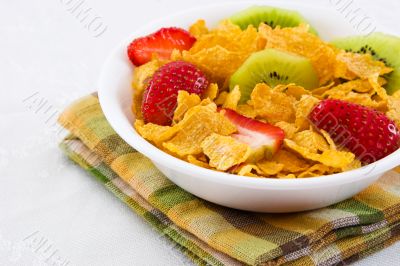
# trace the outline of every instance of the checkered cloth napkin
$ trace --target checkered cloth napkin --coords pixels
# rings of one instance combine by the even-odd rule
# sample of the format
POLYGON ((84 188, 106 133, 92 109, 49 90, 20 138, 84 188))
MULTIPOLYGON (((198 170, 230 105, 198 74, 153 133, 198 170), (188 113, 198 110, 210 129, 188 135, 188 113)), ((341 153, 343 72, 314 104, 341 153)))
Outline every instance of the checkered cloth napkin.
POLYGON ((59 119, 60 124, 71 132, 61 143, 61 147, 70 158, 99 181, 160 233, 172 241, 178 249, 199 265, 278 265, 282 264, 295 265, 341 265, 350 263, 365 257, 393 243, 400 238, 400 174, 394 171, 388 173, 375 184, 353 198, 323 209, 295 214, 263 214, 241 211, 218 206, 198 198, 180 188, 168 180, 148 159, 124 142, 109 125, 101 110, 97 96, 91 95, 81 99, 66 109, 59 119))

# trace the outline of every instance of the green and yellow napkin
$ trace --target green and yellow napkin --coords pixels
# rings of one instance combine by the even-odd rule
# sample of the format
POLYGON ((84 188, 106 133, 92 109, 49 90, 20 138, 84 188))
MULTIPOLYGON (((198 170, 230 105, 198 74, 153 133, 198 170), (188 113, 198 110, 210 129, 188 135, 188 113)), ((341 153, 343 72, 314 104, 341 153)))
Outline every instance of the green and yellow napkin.
POLYGON ((180 188, 171 182, 157 170, 150 160, 135 150, 122 140, 109 125, 101 110, 97 96, 92 94, 78 101, 64 111, 58 121, 71 133, 61 142, 61 147, 69 157, 94 177, 163 235, 171 240, 177 248, 199 265, 344 265, 358 260, 393 243, 400 238, 400 175, 394 171, 388 173, 375 184, 353 198, 323 209, 295 214, 263 214, 240 211, 219 206, 198 198, 180 188))

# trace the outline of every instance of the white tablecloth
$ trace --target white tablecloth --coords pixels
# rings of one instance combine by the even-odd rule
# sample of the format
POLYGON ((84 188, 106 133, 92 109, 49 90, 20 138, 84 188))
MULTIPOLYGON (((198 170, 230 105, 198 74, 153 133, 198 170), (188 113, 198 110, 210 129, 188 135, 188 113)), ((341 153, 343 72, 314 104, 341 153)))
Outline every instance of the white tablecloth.
MULTIPOLYGON (((63 265, 171 265, 191 264, 187 260, 127 207, 95 181, 66 159, 56 145, 64 133, 54 124, 56 115, 73 99, 96 90, 96 83, 102 63, 114 45, 136 28, 149 21, 164 15, 191 7, 200 1, 190 0, 149 0, 143 1, 129 0, 107 1, 81 0, 0 0, 0 181, 0 265, 44 265, 48 264, 63 265), (79 21, 86 16, 86 22, 79 21), (86 10, 79 15, 78 11, 86 10)), ((357 8, 391 32, 398 33, 400 2, 396 0, 366 1, 358 0, 351 3, 353 9, 357 8)), ((398 265, 400 260, 400 243, 359 262, 359 265, 398 265)), ((309 0, 316 5, 322 5, 340 9, 339 5, 352 0, 309 0)), ((205 4, 217 2, 215 0, 201 1, 205 4)))

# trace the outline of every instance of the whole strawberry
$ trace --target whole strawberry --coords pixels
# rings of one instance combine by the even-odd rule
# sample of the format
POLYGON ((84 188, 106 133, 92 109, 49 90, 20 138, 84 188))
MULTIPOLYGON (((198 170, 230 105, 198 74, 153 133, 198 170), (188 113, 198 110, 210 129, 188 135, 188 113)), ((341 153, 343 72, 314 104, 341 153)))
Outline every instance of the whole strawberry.
POLYGON ((389 119, 386 115, 373 109, 359 105, 339 100, 328 99, 320 102, 312 111, 308 117, 317 128, 327 131, 336 143, 347 148, 356 155, 361 162, 368 164, 385 157, 395 151, 400 147, 400 133, 394 122, 389 119))
POLYGON ((194 65, 190 63, 182 61, 175 61, 167 64, 158 69, 150 81, 149 84, 144 93, 142 105, 142 112, 145 122, 149 122, 160 125, 170 125, 172 120, 177 103, 177 95, 180 90, 184 90, 190 93, 194 93, 200 95, 207 89, 209 83, 205 75, 194 65))

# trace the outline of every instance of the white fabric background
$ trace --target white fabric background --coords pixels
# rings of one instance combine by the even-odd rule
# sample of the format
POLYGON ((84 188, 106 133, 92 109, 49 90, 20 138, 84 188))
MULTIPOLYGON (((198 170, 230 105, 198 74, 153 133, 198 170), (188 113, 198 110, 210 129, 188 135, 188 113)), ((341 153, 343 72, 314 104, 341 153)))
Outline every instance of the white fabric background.
MULTIPOLYGON (((0 208, 0 265, 64 265, 101 265, 175 265, 190 264, 187 260, 127 207, 95 181, 66 159, 56 146, 63 133, 58 132, 58 127, 53 125, 55 118, 50 115, 62 110, 71 100, 96 90, 96 83, 102 63, 114 45, 136 28, 149 21, 169 13, 192 7, 201 1, 189 0, 148 0, 144 1, 128 0, 105 1, 83 0, 83 5, 91 8, 89 15, 93 17, 98 16, 95 23, 101 23, 96 33, 95 24, 88 29, 68 9, 67 3, 73 0, 0 0, 0 208), (106 31, 99 38, 93 36, 106 26, 106 31), (45 260, 53 253, 52 259, 45 260), (38 110, 41 103, 43 108, 38 110)), ((398 34, 400 2, 396 0, 366 1, 352 1, 352 7, 357 8, 389 31, 398 34)), ((358 265, 400 265, 400 243, 358 263, 358 265)), ((352 0, 310 0, 305 2, 333 7, 352 0)), ((217 0, 205 0, 202 4, 215 3, 217 0)))

